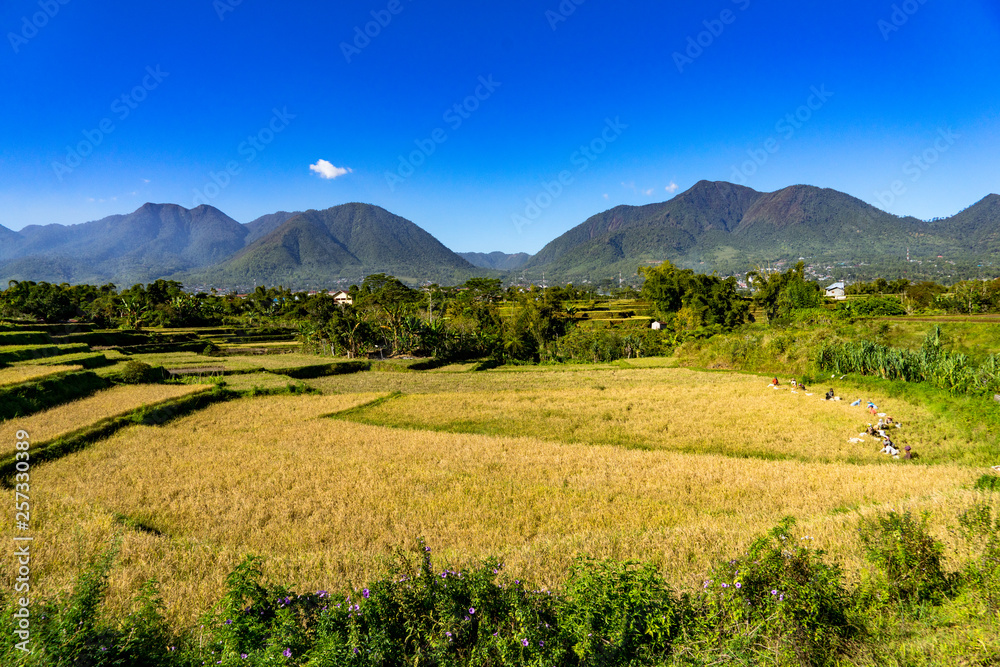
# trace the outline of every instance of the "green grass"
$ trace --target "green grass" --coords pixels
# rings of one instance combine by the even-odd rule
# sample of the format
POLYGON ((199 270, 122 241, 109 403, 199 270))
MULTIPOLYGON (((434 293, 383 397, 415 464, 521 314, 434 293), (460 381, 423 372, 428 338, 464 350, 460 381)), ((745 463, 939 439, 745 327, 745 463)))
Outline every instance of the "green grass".
POLYGON ((5 346, 0 349, 0 363, 12 363, 22 361, 35 361, 44 358, 88 352, 90 347, 85 344, 75 344, 71 345, 25 345, 5 346))
POLYGON ((22 346, 45 345, 51 344, 51 340, 48 334, 43 332, 20 331, 14 332, 0 332, 0 348, 6 348, 9 346, 22 346))

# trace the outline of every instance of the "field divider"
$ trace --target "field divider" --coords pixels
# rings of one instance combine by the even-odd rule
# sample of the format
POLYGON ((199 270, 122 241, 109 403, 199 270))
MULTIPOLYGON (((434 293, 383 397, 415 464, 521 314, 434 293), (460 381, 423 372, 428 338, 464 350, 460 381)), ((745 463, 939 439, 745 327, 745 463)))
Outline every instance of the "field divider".
MULTIPOLYGON (((40 443, 32 447, 31 458, 32 465, 56 460, 64 456, 81 450, 112 435, 123 428, 134 425, 160 425, 179 417, 184 416, 213 404, 243 397, 243 393, 209 388, 196 393, 144 406, 124 414, 106 418, 82 428, 49 441, 40 443)), ((0 484, 7 489, 10 485, 10 478, 16 471, 16 453, 0 459, 0 484)))
MULTIPOLYGON (((195 393, 146 405, 121 415, 106 418, 82 428, 32 447, 32 464, 52 461, 81 450, 112 435, 123 428, 134 425, 162 425, 174 419, 185 416, 214 404, 244 398, 291 393, 287 388, 272 390, 253 390, 237 391, 215 386, 195 393)), ((0 459, 0 487, 10 488, 10 478, 16 471, 16 452, 0 459)))
POLYGON ((111 386, 111 382, 88 370, 59 373, 0 388, 0 421, 29 416, 35 413, 87 397, 111 386))
POLYGON ((389 401, 405 396, 404 392, 394 391, 389 394, 354 407, 320 416, 322 418, 343 419, 362 412, 371 408, 379 406, 389 401))

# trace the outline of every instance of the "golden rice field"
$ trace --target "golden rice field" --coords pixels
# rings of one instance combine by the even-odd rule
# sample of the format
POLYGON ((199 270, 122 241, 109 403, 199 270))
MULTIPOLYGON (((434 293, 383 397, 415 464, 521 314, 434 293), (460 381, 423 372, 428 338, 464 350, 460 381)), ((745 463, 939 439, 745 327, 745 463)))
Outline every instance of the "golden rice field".
MULTIPOLYGON (((881 444, 869 437, 863 444, 848 442, 875 419, 861 407, 850 407, 853 399, 870 397, 847 393, 841 401, 824 401, 821 386, 810 394, 792 392, 786 385, 773 391, 760 376, 663 369, 586 370, 544 373, 469 373, 448 377, 414 373, 379 379, 368 373, 309 380, 309 384, 327 391, 371 390, 376 385, 405 395, 348 417, 354 421, 416 429, 514 436, 530 436, 551 440, 684 452, 812 461, 868 463, 895 463, 879 452, 881 444)), ((966 436, 933 418, 925 408, 897 399, 873 397, 881 410, 905 425, 891 436, 900 447, 909 443, 926 463, 956 460, 975 449, 966 436)))
POLYGON ((9 386, 40 379, 62 373, 82 370, 82 366, 76 365, 50 365, 46 366, 30 365, 16 366, 0 369, 0 387, 9 386))
MULTIPOLYGON (((653 561, 676 586, 694 586, 715 561, 735 553, 785 515, 797 516, 813 546, 825 548, 852 573, 862 568, 855 539, 857 516, 890 507, 933 510, 934 533, 951 543, 946 525, 977 496, 966 488, 984 471, 956 464, 923 465, 883 459, 843 447, 864 421, 860 409, 766 388, 763 378, 675 369, 625 370, 582 369, 574 372, 366 373, 310 381, 326 395, 256 397, 215 405, 161 426, 132 426, 89 448, 32 470, 34 544, 40 593, 64 589, 85 560, 121 533, 121 557, 111 579, 110 600, 121 607, 146 579, 157 578, 173 620, 187 624, 219 598, 226 573, 247 553, 264 555, 268 574, 299 589, 340 589, 379 576, 394 552, 424 537, 440 557, 459 563, 497 554, 505 560, 509 574, 548 587, 558 586, 575 554, 653 561), (406 424, 406 428, 351 421, 361 419, 406 424), (123 529, 122 516, 146 530, 123 529), (637 432, 641 446, 625 441, 628 432, 637 432)), ((884 404, 919 434, 920 408, 890 401, 884 404)), ((12 570, 9 553, 0 553, 0 583, 12 570)))
POLYGON ((29 432, 33 445, 39 445, 105 419, 125 414, 141 407, 207 390, 212 385, 136 385, 132 386, 119 386, 98 392, 89 397, 26 417, 21 417, 0 422, 0 433, 3 439, 0 443, 0 456, 14 452, 14 433, 20 429, 29 432))

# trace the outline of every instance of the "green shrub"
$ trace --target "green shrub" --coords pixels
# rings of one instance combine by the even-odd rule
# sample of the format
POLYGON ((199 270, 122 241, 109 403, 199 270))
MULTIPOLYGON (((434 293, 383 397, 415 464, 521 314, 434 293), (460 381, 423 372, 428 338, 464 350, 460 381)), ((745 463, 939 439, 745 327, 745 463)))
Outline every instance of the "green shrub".
POLYGON ((785 654, 778 662, 800 662, 806 664, 823 664, 845 649, 847 640, 857 633, 849 618, 850 595, 843 586, 839 567, 823 562, 824 552, 803 545, 810 538, 797 538, 793 531, 794 519, 787 517, 768 534, 754 541, 745 555, 718 565, 704 585, 704 608, 700 617, 701 631, 712 638, 716 646, 727 651, 755 654, 776 646, 785 654))
POLYGON ((843 309, 852 316, 863 317, 890 316, 899 316, 906 315, 906 310, 902 305, 898 298, 892 297, 869 296, 863 299, 845 302, 843 309))
POLYGON ((134 384, 155 383, 161 381, 163 377, 162 369, 153 367, 146 363, 135 360, 130 360, 124 364, 122 369, 116 376, 118 381, 124 384, 134 384))
POLYGON ((878 589, 875 594, 884 592, 890 601, 898 603, 940 602, 950 588, 951 579, 942 566, 943 545, 928 533, 926 516, 917 519, 907 510, 902 514, 891 512, 868 519, 862 519, 859 526, 859 534, 866 559, 877 568, 878 579, 872 582, 878 589))
POLYGON ((573 650, 583 664, 627 664, 640 658, 666 655, 680 629, 680 614, 674 594, 653 566, 578 558, 571 571, 560 610, 561 628, 569 637, 573 650))

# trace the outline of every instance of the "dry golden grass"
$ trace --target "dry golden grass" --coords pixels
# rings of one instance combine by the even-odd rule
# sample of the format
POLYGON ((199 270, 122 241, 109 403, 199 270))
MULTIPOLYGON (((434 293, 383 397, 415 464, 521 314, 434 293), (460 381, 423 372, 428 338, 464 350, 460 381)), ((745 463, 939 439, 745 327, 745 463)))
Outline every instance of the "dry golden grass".
MULTIPOLYGON (((854 507, 865 513, 887 504, 939 509, 936 519, 947 522, 972 493, 959 490, 982 472, 959 466, 865 465, 771 461, 594 446, 526 438, 402 430, 320 417, 377 398, 371 395, 265 397, 218 405, 159 427, 130 426, 104 442, 32 471, 34 553, 39 594, 67 587, 77 567, 115 534, 114 513, 130 516, 162 535, 125 530, 121 560, 111 579, 111 603, 122 606, 144 579, 159 578, 173 620, 187 624, 219 598, 226 573, 246 552, 266 556, 268 574, 303 589, 337 589, 375 577, 393 551, 424 535, 439 556, 459 562, 497 554, 505 558, 510 574, 547 586, 559 584, 574 554, 641 559, 657 563, 675 584, 693 585, 715 559, 735 553, 786 514, 799 517, 817 547, 827 548, 853 571, 861 567, 854 543, 854 507)), ((14 571, 9 552, 0 552, 0 582, 14 571)), ((795 396, 767 395, 771 401, 794 401, 795 396)))
POLYGON ((14 385, 33 380, 36 380, 60 373, 82 370, 83 367, 78 365, 56 365, 44 366, 28 365, 26 366, 16 366, 0 369, 0 387, 14 385))
POLYGON ((14 435, 17 430, 24 430, 29 433, 33 447, 107 418, 125 414, 146 405, 150 405, 209 389, 211 385, 136 385, 132 386, 120 386, 101 391, 89 397, 26 417, 0 422, 0 455, 6 455, 14 451, 14 435))
MULTIPOLYGON (((870 437, 863 443, 851 443, 872 419, 862 407, 851 407, 848 401, 824 401, 819 387, 812 396, 782 388, 772 391, 760 377, 725 373, 705 373, 676 368, 640 371, 561 373, 548 375, 507 373, 486 378, 470 373, 461 392, 433 391, 445 384, 424 381, 418 389, 432 389, 431 393, 412 393, 350 416, 352 420, 364 423, 456 432, 535 437, 561 441, 772 459, 792 458, 809 461, 899 464, 879 452, 883 444, 870 437), (511 389, 498 382, 510 378, 511 389), (497 382, 487 390, 486 380, 497 382), (478 382, 481 391, 470 390, 478 382)), ((943 462, 968 443, 934 422, 926 410, 897 399, 887 399, 878 403, 905 426, 891 435, 900 447, 909 443, 925 462, 943 462)), ((333 378, 313 383, 328 387, 352 380, 333 378)), ((388 383, 405 393, 410 377, 388 383)))

